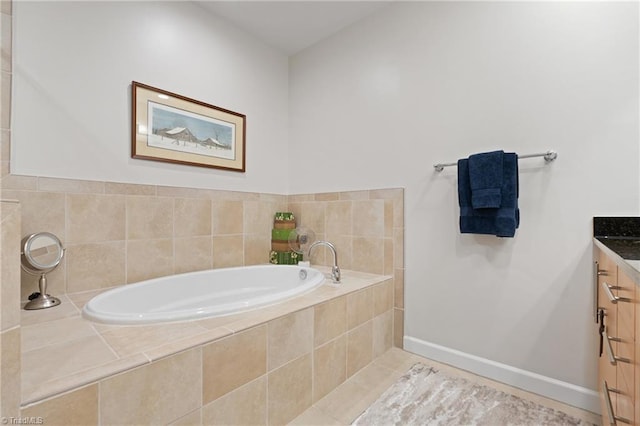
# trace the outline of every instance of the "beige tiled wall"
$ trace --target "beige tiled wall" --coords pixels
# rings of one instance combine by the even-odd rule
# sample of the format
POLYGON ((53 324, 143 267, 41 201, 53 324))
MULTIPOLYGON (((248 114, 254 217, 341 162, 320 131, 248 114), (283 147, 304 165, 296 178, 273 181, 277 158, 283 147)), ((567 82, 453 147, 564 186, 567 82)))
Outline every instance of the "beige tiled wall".
POLYGON ((19 204, 8 202, 0 202, 0 360, 0 418, 18 417, 19 413, 21 386, 20 378, 21 356, 21 335, 19 303, 19 290, 20 274, 19 267, 20 221, 21 217, 19 204))
MULTIPOLYGON (((402 334, 404 271, 403 248, 403 189, 284 196, 279 195, 141 185, 9 175, 3 179, 3 197, 20 200, 23 212, 21 236, 42 230, 52 232, 60 237, 67 249, 63 263, 48 276, 50 294, 72 293, 106 288, 172 274, 213 268, 266 263, 268 259, 273 216, 276 211, 290 210, 295 213, 299 225, 313 229, 318 239, 330 240, 337 248, 339 264, 343 268, 393 276, 394 280, 394 344, 401 347, 402 334)), ((22 272, 21 297, 23 301, 30 293, 37 290, 37 277, 22 272)), ((333 260, 325 248, 319 247, 313 252, 312 263, 328 265, 333 260)))
MULTIPOLYGON (((19 301, 20 276, 19 253, 21 215, 20 206, 16 203, 0 201, 0 345, 0 418, 18 417, 20 400, 20 370, 21 362, 20 355, 21 339, 19 301)), ((8 176, 9 172, 10 143, 11 135, 10 123, 11 113, 12 41, 12 2, 8 0, 0 0, 0 170, 0 177, 8 176)), ((0 194, 0 200, 4 198, 0 194)))
MULTIPOLYGON (((317 239, 325 239, 335 244, 338 253, 339 264, 343 268, 393 276, 393 306, 392 317, 394 346, 402 347, 404 310, 404 189, 382 189, 331 193, 289 195, 288 200, 289 209, 297 216, 298 225, 312 229, 316 234, 317 239)), ((328 265, 333 261, 326 249, 319 248, 312 255, 312 262, 328 265)))
POLYGON ((68 424, 74 420, 81 424, 258 424, 281 425, 292 420, 391 347, 391 314, 393 307, 393 281, 387 280, 373 286, 286 315, 206 344, 181 352, 51 399, 23 408, 21 417, 42 417, 46 424, 68 424))
MULTIPOLYGON (((172 274, 221 267, 267 263, 270 246, 270 234, 274 212, 286 209, 286 196, 278 195, 126 184, 10 175, 3 180, 3 197, 20 201, 23 211, 22 236, 39 231, 53 232, 62 240, 67 250, 63 263, 48 276, 50 294, 72 293, 100 289, 172 274)), ((37 278, 23 272, 21 294, 23 300, 32 292, 37 290, 37 278)))

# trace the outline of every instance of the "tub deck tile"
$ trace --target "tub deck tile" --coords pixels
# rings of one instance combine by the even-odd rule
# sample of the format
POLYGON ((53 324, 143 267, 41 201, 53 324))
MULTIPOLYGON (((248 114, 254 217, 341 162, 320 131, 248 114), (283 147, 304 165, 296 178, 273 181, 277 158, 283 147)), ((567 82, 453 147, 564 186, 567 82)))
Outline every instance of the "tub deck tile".
POLYGON ((225 327, 219 327, 182 339, 178 340, 153 348, 144 351, 144 355, 152 362, 191 348, 206 344, 235 333, 230 329, 225 327))
MULTIPOLYGON (((335 286, 326 284, 306 294, 280 303, 255 310, 222 317, 157 325, 127 326, 100 324, 85 320, 81 315, 81 309, 88 300, 105 290, 74 293, 59 296, 63 304, 52 309, 37 311, 22 311, 23 348, 22 353, 22 405, 32 404, 47 398, 93 383, 122 372, 153 362, 198 346, 202 346, 284 316, 361 289, 382 283, 392 277, 343 270, 343 285, 335 286)), ((327 273, 330 268, 320 266, 323 273, 327 273)))
POLYGON ((183 338, 193 336, 204 333, 207 329, 193 322, 138 326, 127 326, 101 331, 102 336, 107 343, 116 353, 120 357, 124 357, 145 351, 174 342, 183 338))

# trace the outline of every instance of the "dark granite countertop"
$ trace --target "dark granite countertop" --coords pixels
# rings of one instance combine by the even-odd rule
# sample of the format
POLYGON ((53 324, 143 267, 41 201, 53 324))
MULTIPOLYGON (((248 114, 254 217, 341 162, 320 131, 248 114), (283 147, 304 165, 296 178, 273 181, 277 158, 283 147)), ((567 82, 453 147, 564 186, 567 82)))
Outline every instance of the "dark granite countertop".
POLYGON ((626 260, 640 260, 640 238, 630 238, 608 237, 595 237, 599 241, 626 260))
POLYGON ((640 285, 640 217, 594 217, 593 226, 593 232, 594 240, 599 248, 605 250, 627 274, 640 285))

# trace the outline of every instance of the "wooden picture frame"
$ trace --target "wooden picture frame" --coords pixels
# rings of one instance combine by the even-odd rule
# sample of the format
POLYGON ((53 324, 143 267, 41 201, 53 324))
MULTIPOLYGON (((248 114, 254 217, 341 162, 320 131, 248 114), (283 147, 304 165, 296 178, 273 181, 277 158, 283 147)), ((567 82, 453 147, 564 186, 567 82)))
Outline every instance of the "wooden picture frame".
POLYGON ((158 161, 195 166, 215 168, 233 171, 245 172, 246 116, 242 114, 133 81, 132 86, 132 158, 158 161))

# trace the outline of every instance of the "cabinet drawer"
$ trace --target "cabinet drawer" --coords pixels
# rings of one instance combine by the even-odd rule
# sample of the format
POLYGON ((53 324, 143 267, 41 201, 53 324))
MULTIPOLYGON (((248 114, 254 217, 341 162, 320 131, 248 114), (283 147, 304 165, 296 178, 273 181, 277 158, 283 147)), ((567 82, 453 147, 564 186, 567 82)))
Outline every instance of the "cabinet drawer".
POLYGON ((618 424, 634 424, 634 405, 633 396, 622 392, 616 396, 616 407, 615 414, 618 418, 618 424), (628 420, 628 423, 622 420, 628 420))
MULTIPOLYGON (((615 367, 616 371, 616 388, 622 392, 630 395, 634 394, 634 376, 635 372, 633 363, 629 362, 618 361, 615 367)), ((621 355, 620 358, 629 359, 621 355)))
POLYGON ((617 303, 617 332, 620 338, 628 336, 632 339, 634 338, 635 326, 636 284, 624 273, 620 271, 618 273, 617 295, 620 299, 617 303))

